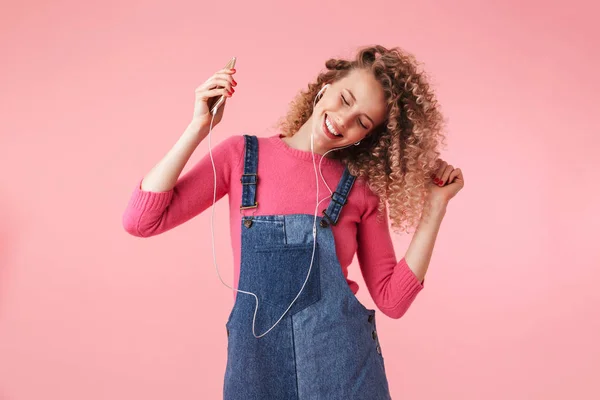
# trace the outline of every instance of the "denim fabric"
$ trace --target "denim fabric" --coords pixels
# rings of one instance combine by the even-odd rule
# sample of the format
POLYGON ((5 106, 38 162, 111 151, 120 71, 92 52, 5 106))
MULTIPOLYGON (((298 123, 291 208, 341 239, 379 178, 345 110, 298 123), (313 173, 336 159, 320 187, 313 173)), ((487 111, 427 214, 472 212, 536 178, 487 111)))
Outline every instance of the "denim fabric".
POLYGON ((245 141, 245 149, 244 172, 241 178, 241 182, 243 187, 241 208, 250 208, 257 205, 256 200, 256 191, 258 180, 257 172, 258 156, 258 139, 254 136, 244 135, 245 141))
MULTIPOLYGON (((375 309, 366 309, 354 295, 347 283, 336 255, 334 239, 329 223, 319 224, 325 219, 319 215, 317 219, 317 239, 315 257, 309 278, 299 297, 277 325, 267 334, 259 338, 253 337, 252 326, 255 308, 255 297, 239 291, 226 324, 228 339, 224 389, 224 400, 370 400, 391 399, 376 327, 375 309)), ((242 217, 242 244, 239 289, 255 293, 259 301, 255 324, 255 333, 260 336, 275 323, 288 307, 304 283, 310 264, 313 248, 313 215, 296 214, 242 217)), ((335 224, 355 179, 348 173, 344 173, 336 190, 334 206, 328 208, 326 219, 335 224)), ((255 174, 258 147, 255 138, 247 137, 245 158, 253 162, 246 163, 244 174, 255 174)), ((248 190, 247 204, 253 204, 257 186, 255 180, 254 190, 248 190)))

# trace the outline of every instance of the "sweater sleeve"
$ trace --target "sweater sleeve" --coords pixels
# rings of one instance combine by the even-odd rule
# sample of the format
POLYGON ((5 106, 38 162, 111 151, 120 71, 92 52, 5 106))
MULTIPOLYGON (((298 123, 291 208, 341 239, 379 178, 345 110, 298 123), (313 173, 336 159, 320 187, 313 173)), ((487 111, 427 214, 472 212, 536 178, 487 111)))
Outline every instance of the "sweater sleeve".
MULTIPOLYGON (((180 176, 176 184, 171 190, 162 192, 145 191, 141 189, 142 177, 138 182, 133 192, 122 216, 122 223, 125 230, 132 235, 140 237, 148 237, 157 235, 167 231, 191 219, 212 205, 214 192, 214 175, 210 156, 207 152, 187 173, 180 176)), ((220 199, 229 192, 232 173, 239 165, 243 157, 244 139, 242 135, 235 135, 224 140, 212 149, 212 153, 215 165, 217 187, 216 200, 220 199)))
POLYGON ((413 301, 424 286, 424 281, 420 282, 408 265, 404 257, 397 261, 390 234, 387 212, 378 220, 378 206, 379 198, 364 184, 364 191, 365 211, 358 226, 357 235, 358 248, 357 256, 362 274, 369 292, 374 302, 383 313, 391 318, 398 319, 404 315, 413 301))

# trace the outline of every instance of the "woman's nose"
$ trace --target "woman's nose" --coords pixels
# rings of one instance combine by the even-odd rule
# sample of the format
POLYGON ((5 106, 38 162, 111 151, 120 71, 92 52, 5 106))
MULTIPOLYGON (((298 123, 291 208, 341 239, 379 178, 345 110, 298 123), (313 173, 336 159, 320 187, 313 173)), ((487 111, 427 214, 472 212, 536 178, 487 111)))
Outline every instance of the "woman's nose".
POLYGON ((341 128, 339 129, 345 130, 347 126, 349 118, 348 114, 340 116, 339 115, 335 117, 335 123, 341 128))

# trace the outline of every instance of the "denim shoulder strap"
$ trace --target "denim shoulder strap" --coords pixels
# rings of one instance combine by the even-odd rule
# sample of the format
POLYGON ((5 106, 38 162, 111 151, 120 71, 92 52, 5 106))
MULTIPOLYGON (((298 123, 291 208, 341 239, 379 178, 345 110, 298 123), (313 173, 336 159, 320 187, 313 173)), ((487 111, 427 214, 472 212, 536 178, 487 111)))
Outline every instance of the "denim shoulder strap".
POLYGON ((322 211, 324 218, 332 225, 336 225, 343 206, 347 203, 347 198, 354 183, 356 178, 355 176, 351 175, 347 167, 346 167, 336 189, 331 196, 331 201, 327 209, 322 211))
POLYGON ((244 135, 245 140, 244 171, 241 177, 241 182, 243 187, 242 198, 240 209, 257 208, 256 194, 258 179, 257 171, 258 163, 258 140, 256 136, 244 135))

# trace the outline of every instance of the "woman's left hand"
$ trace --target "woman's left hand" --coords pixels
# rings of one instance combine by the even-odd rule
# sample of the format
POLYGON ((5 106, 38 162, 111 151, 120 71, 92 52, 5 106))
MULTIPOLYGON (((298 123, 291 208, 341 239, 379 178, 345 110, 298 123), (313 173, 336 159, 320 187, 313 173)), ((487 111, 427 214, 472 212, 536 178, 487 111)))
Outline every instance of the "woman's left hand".
POLYGON ((430 184, 429 185, 429 197, 431 201, 439 201, 446 205, 464 186, 464 180, 462 172, 460 168, 456 168, 441 159, 438 159, 439 166, 436 172, 432 175, 430 184))

